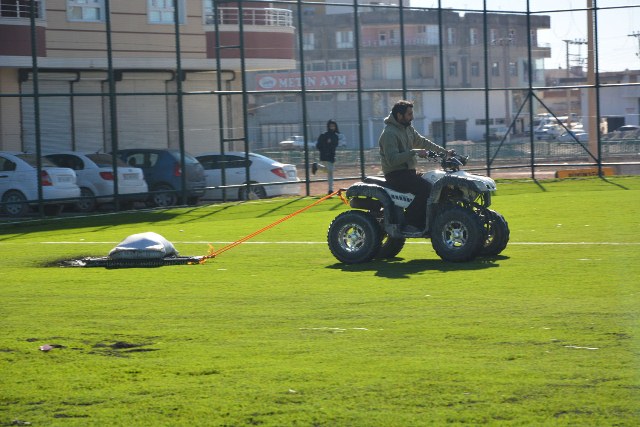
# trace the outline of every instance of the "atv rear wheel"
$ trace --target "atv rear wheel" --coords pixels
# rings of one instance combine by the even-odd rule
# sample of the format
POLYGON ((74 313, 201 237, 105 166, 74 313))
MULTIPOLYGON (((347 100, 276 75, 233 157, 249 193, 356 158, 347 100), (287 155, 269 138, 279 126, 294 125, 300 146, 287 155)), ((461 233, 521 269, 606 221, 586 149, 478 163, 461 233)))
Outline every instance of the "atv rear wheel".
POLYGON ((347 264, 355 264, 367 262, 374 258, 379 252, 381 244, 381 235, 380 228, 375 218, 370 214, 366 212, 357 210, 351 210, 340 214, 333 220, 329 227, 327 236, 329 249, 336 259, 347 264))
POLYGON ((488 209, 485 223, 486 239, 480 252, 480 256, 495 256, 501 253, 506 247, 509 240, 510 232, 507 221, 505 219, 502 215, 495 211, 488 209))
POLYGON ((485 236, 481 219, 471 210, 458 206, 454 206, 441 211, 436 217, 433 223, 431 238, 432 244, 435 251, 443 260, 453 262, 462 262, 474 259, 478 254, 482 248, 485 240, 485 236))

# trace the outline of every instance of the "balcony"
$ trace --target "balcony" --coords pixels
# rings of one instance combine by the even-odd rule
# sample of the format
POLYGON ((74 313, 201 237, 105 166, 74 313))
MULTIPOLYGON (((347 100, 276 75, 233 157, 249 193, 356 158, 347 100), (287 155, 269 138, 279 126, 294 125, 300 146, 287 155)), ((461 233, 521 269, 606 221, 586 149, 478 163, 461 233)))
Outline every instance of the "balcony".
MULTIPOLYGON (((293 27, 293 18, 292 11, 284 9, 270 8, 244 8, 242 11, 243 16, 242 25, 281 27, 293 27)), ((217 9, 218 13, 217 22, 220 25, 238 25, 240 16, 240 8, 235 8, 222 7, 217 9)), ((205 25, 215 25, 216 21, 213 9, 205 11, 205 25)))

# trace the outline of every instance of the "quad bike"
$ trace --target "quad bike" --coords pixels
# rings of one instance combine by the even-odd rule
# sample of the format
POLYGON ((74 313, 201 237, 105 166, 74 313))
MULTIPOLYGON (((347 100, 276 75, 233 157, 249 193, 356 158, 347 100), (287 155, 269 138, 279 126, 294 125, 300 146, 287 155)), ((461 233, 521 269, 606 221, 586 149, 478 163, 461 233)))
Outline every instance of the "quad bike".
POLYGON ((346 199, 352 209, 337 215, 328 228, 328 243, 331 253, 340 261, 347 264, 365 263, 375 258, 393 258, 399 254, 408 238, 430 238, 435 251, 444 261, 457 262, 469 261, 479 256, 490 257, 498 255, 506 248, 510 233, 507 222, 501 214, 490 209, 491 195, 496 189, 495 181, 488 177, 472 174, 459 169, 467 163, 468 156, 438 154, 427 151, 427 158, 434 161, 440 161, 442 170, 434 170, 424 173, 422 177, 431 184, 431 191, 427 201, 425 229, 417 233, 403 231, 405 210, 416 196, 410 193, 402 193, 390 188, 383 177, 370 176, 346 189, 346 199))

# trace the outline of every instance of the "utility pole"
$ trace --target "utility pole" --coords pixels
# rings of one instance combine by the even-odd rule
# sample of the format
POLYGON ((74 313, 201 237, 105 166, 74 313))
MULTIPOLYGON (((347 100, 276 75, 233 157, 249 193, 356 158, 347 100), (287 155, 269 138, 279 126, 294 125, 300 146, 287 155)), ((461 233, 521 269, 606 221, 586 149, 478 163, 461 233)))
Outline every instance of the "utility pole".
POLYGON ((588 44, 586 40, 582 39, 575 39, 573 40, 563 40, 566 45, 566 65, 567 77, 570 77, 571 63, 571 56, 576 57, 576 59, 573 59, 573 62, 581 66, 582 62, 582 56, 580 52, 576 54, 570 54, 570 45, 584 45, 588 44))
MULTIPOLYGON (((567 79, 571 77, 571 57, 573 56, 577 58, 573 60, 577 65, 581 66, 583 61, 582 60, 581 53, 570 55, 570 46, 575 45, 579 46, 588 44, 586 40, 582 39, 566 40, 566 39, 562 41, 565 42, 566 48, 566 77, 567 79)), ((572 123, 571 122, 571 96, 572 90, 567 88, 565 90, 567 109, 568 124, 572 123)), ((565 84, 569 84, 568 80, 565 84)))
POLYGON ((628 35, 630 37, 634 37, 637 39, 638 43, 638 51, 636 54, 636 56, 640 58, 640 31, 635 31, 628 35))

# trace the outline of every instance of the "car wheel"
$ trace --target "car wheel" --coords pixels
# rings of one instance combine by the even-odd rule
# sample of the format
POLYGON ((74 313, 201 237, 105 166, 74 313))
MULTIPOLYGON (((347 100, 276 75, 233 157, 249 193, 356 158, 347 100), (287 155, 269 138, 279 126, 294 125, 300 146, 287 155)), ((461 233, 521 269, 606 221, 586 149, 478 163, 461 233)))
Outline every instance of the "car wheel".
POLYGON ((265 188, 259 185, 255 185, 251 184, 248 189, 246 185, 240 188, 238 192, 238 200, 252 200, 266 198, 267 194, 265 188))
POLYGON ((97 205, 97 200, 96 202, 95 194, 89 189, 81 186, 81 195, 80 193, 81 198, 75 205, 76 209, 81 212, 86 213, 94 211, 97 205))
POLYGON ((328 242, 329 248, 334 257, 340 261, 347 264, 355 264, 367 262, 374 258, 379 253, 381 242, 381 235, 380 228, 375 218, 367 212, 353 210, 344 212, 337 216, 329 226, 328 235, 328 242))
POLYGON ((482 222, 478 215, 471 210, 458 206, 454 206, 443 210, 435 217, 433 224, 431 237, 432 245, 435 251, 443 260, 453 262, 462 262, 471 260, 477 256, 483 246, 485 238, 482 222))
POLYGON ((5 193, 2 198, 3 206, 2 204, 2 209, 8 216, 15 217, 25 216, 28 211, 28 205, 26 202, 26 197, 20 192, 16 190, 12 190, 5 193))
POLYGON ((482 248, 480 251, 480 256, 495 256, 501 253, 506 248, 510 235, 510 231, 507 222, 503 216, 497 212, 489 209, 484 222, 486 237, 482 248))
POLYGON ((175 191, 171 186, 163 184, 164 185, 159 185, 153 189, 153 194, 150 195, 149 202, 150 205, 156 207, 168 207, 173 206, 177 204, 177 195, 175 191))
POLYGON ((381 259, 388 259, 396 257, 400 253, 404 246, 406 239, 404 238, 393 238, 384 233, 381 241, 381 245, 380 249, 376 255, 376 258, 381 259))

